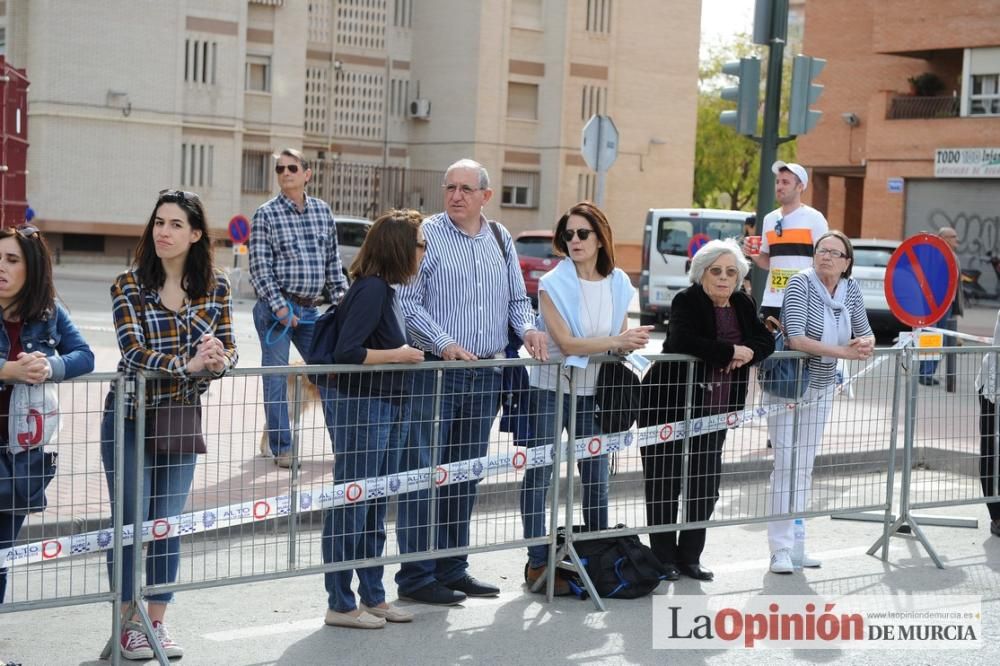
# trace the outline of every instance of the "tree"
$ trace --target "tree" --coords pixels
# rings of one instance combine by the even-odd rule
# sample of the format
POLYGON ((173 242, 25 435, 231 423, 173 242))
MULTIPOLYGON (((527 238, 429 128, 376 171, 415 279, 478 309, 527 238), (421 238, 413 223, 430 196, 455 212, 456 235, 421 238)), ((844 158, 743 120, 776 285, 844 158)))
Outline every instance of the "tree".
MULTIPOLYGON (((756 209, 759 172, 760 149, 756 140, 740 135, 718 121, 721 111, 735 108, 733 103, 721 99, 720 94, 722 88, 732 84, 730 79, 721 74, 723 64, 743 57, 765 54, 766 50, 752 44, 747 34, 735 35, 732 41, 711 49, 701 63, 699 71, 699 88, 693 201, 697 207, 734 209, 751 211, 756 209)), ((779 158, 788 161, 793 160, 795 153, 794 142, 786 142, 779 147, 779 158)), ((790 74, 789 67, 782 88, 782 107, 783 125, 786 113, 790 74)), ((766 72, 766 55, 763 55, 761 70, 766 72)), ((764 98, 763 89, 760 98, 762 112, 764 98)))

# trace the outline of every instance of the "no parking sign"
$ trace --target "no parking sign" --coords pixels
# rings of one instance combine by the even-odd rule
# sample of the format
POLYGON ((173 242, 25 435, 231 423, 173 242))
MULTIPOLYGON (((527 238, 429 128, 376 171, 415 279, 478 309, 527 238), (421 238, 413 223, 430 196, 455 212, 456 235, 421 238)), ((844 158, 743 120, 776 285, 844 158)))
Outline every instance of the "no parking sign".
POLYGON ((887 265, 885 281, 885 295, 891 311, 901 322, 913 327, 923 327, 939 321, 950 309, 956 292, 958 272, 955 256, 950 247, 939 237, 924 232, 906 240, 895 250, 887 265))

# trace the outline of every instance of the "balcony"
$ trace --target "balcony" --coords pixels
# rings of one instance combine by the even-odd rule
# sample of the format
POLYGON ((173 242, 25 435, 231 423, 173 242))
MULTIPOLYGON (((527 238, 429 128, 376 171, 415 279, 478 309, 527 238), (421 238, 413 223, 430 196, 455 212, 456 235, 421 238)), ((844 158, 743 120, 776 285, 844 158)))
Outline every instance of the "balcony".
POLYGON ((912 119, 922 119, 955 118, 959 116, 960 104, 960 97, 948 95, 931 97, 919 96, 895 96, 891 98, 886 116, 887 120, 912 119))

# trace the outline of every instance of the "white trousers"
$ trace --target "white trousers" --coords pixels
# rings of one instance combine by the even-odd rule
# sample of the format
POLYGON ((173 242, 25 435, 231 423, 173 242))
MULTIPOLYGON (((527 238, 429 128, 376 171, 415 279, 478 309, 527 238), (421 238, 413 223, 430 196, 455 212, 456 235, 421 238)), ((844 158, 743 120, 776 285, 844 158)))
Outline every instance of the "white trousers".
MULTIPOLYGON (((768 432, 774 455, 774 467, 771 477, 767 509, 769 515, 779 515, 804 511, 809 499, 814 461, 819 449, 824 429, 832 410, 833 396, 828 388, 818 389, 809 386, 801 400, 814 402, 807 406, 779 411, 768 416, 768 432)), ((790 518, 768 522, 769 546, 772 553, 784 548, 792 549, 794 542, 794 523, 790 518)), ((786 400, 765 394, 765 402, 768 406, 784 404, 786 400)))

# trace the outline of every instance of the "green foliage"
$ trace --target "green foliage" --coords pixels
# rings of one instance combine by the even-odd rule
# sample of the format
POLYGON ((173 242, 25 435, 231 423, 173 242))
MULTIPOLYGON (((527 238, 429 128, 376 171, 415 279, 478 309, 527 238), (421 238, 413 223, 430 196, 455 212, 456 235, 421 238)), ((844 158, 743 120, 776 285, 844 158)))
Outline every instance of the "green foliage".
MULTIPOLYGON (((719 95, 721 88, 732 84, 730 79, 720 74, 724 63, 755 55, 762 58, 762 72, 766 72, 766 50, 753 44, 747 34, 736 35, 730 42, 709 50, 699 67, 699 89, 693 201, 695 206, 751 211, 756 209, 759 172, 760 149, 758 144, 750 138, 739 135, 719 122, 720 111, 736 108, 733 103, 722 100, 719 95)), ((784 122, 791 67, 786 67, 782 89, 782 126, 784 122)), ((794 141, 779 146, 778 157, 789 162, 795 155, 794 141)), ((764 95, 762 89, 760 118, 762 123, 764 95)))

